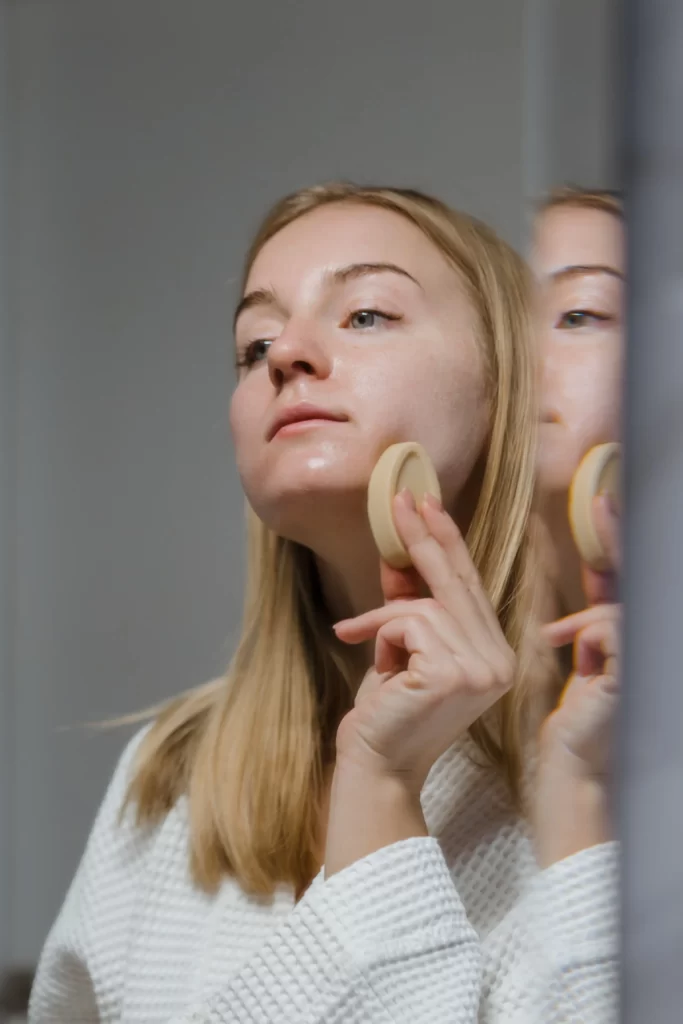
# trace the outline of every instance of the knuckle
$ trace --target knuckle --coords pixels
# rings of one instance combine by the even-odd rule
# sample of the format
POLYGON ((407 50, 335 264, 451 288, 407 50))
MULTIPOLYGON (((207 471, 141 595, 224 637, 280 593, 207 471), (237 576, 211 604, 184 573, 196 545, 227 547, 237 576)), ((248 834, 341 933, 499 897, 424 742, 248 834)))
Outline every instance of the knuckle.
POLYGON ((479 694, 484 694, 489 692, 496 687, 497 681, 497 676, 493 665, 487 662, 482 662, 472 667, 468 675, 469 689, 473 692, 479 694))
POLYGON ((423 598, 421 603, 425 614, 431 617, 441 612, 442 608, 438 601, 434 597, 423 598))
POLYGON ((376 640, 384 640, 387 636, 388 633, 392 631, 393 623, 384 623, 378 630, 376 636, 376 640))
POLYGON ((467 681, 468 687, 473 693, 484 694, 493 691, 505 692, 513 685, 516 667, 516 660, 513 651, 504 652, 498 657, 485 660, 481 659, 477 664, 473 665, 467 673, 467 681))
POLYGON ((437 710, 444 706, 452 695, 450 688, 446 686, 431 686, 426 693, 426 700, 431 710, 437 710))

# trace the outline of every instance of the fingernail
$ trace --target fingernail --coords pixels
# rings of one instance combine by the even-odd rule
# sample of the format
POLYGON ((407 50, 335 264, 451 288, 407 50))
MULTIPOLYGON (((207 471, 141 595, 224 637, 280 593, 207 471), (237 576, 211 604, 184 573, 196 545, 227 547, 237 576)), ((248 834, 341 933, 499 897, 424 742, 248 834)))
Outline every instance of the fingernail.
POLYGON ((414 497, 409 488, 404 488, 396 496, 405 506, 412 510, 416 511, 416 505, 414 497))
POLYGON ((443 505, 441 501, 434 495, 428 492, 424 497, 423 504, 427 505, 435 511, 440 512, 440 513, 444 511, 443 505))
POLYGON ((619 518, 619 508, 615 496, 609 492, 604 492, 597 496, 597 499, 612 518, 619 518))
POLYGON ((606 498, 607 506, 611 515, 615 518, 618 518, 620 515, 620 511, 618 503, 615 495, 611 493, 607 493, 606 498))

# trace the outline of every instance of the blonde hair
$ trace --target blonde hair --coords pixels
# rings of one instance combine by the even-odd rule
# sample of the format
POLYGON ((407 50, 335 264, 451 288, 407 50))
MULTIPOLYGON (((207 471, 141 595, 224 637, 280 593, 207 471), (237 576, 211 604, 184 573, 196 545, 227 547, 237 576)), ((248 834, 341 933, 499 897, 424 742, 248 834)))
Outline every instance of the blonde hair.
MULTIPOLYGON (((158 822, 183 795, 189 804, 191 870, 196 883, 213 890, 225 875, 234 876, 247 891, 266 894, 284 882, 302 891, 319 869, 318 838, 325 773, 334 760, 336 728, 353 701, 355 682, 347 649, 335 638, 322 598, 314 558, 306 548, 273 533, 249 511, 247 589, 241 638, 225 678, 187 692, 163 707, 142 742, 127 800, 135 804, 138 824, 158 822)), ((305 189, 278 201, 263 222, 247 255, 244 282, 263 244, 296 219, 330 203, 351 203, 383 208, 410 220, 440 249, 462 279, 479 316, 482 343, 488 359, 493 410, 486 464, 479 499, 467 537, 472 555, 511 647, 518 653, 519 680, 488 720, 477 722, 470 731, 477 746, 508 780, 513 797, 518 798, 530 674, 524 651, 531 601, 528 523, 534 485, 536 415, 527 272, 522 259, 487 226, 419 192, 339 183, 305 189)))
POLYGON ((588 189, 570 185, 566 185, 551 190, 540 202, 537 207, 539 216, 553 209, 566 207, 575 208, 592 209, 611 214, 623 220, 624 215, 623 201, 619 192, 607 190, 588 189))

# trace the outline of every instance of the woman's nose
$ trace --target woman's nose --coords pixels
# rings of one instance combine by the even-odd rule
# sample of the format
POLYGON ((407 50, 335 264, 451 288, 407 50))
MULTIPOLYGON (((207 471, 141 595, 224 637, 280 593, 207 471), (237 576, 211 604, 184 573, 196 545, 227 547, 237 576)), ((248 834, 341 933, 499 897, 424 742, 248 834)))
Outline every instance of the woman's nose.
POLYGON ((273 341, 268 351, 267 359, 270 379, 276 389, 280 389, 283 385, 299 376, 307 376, 321 378, 328 377, 332 369, 332 359, 329 347, 310 326, 296 325, 290 321, 278 338, 273 341))

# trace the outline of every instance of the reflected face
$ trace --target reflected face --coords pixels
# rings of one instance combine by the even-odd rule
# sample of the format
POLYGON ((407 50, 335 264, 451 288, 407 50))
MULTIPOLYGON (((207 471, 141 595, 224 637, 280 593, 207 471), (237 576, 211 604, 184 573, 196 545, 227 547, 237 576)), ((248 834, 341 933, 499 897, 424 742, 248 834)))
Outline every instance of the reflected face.
POLYGON ((474 469, 486 439, 489 419, 484 363, 477 334, 477 318, 456 273, 433 243, 411 222, 396 213, 376 207, 341 202, 312 211, 284 228, 263 246, 251 269, 235 323, 238 382, 231 402, 231 423, 239 472, 249 502, 265 523, 282 535, 302 541, 330 507, 363 507, 370 474, 379 455, 392 443, 413 439, 423 444, 435 462, 447 502, 453 503, 474 469))
POLYGON ((532 262, 539 284, 539 315, 542 364, 541 421, 539 452, 539 483, 546 492, 566 491, 582 456, 594 445, 620 438, 621 390, 624 340, 623 321, 625 258, 623 225, 617 216, 598 210, 559 206, 544 213, 538 221, 532 262))

